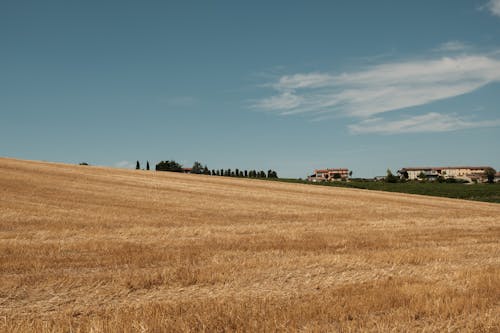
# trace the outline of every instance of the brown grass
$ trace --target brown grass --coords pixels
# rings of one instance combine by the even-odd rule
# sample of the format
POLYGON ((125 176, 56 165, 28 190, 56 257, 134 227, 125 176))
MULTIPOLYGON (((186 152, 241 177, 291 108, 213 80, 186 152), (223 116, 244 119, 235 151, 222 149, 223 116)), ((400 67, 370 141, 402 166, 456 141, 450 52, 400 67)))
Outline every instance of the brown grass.
POLYGON ((0 331, 73 332, 183 332, 188 331, 251 332, 298 331, 307 332, 344 331, 447 331, 500 332, 500 205, 432 197, 217 177, 125 170, 0 159, 0 331))

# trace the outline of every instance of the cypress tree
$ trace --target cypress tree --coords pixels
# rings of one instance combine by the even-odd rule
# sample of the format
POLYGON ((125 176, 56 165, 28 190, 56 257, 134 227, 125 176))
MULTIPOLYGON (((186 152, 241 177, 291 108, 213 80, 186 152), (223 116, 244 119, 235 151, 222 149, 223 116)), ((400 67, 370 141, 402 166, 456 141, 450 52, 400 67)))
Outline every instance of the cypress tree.
POLYGON ((138 160, 136 162, 136 170, 139 170, 140 168, 140 164, 138 160))
POLYGON ((147 160, 146 169, 146 170, 150 170, 149 160, 148 162, 147 160))

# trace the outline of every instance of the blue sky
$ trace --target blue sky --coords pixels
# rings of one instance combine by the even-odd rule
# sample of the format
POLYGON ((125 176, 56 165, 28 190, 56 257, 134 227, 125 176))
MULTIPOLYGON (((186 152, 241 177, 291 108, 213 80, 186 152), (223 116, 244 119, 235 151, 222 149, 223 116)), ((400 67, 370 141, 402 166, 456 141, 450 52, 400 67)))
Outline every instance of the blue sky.
POLYGON ((135 167, 135 160, 155 162, 173 158, 189 167, 197 159, 211 168, 275 169, 281 177, 306 177, 314 168, 348 167, 359 177, 370 177, 406 166, 437 165, 490 165, 500 170, 500 1, 352 1, 345 1, 62 1, 1 1, 0 9, 0 156, 73 163, 85 161, 95 165, 135 167))

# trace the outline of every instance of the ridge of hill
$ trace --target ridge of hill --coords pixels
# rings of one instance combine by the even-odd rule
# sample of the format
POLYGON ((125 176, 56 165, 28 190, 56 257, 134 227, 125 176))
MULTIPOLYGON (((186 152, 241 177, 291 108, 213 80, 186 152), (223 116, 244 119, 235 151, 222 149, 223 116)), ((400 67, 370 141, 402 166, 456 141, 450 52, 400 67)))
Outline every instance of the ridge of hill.
POLYGON ((427 330, 494 331, 500 328, 500 205, 487 203, 406 194, 210 176, 83 166, 0 158, 0 319, 0 331, 84 331, 123 332, 142 331, 246 331, 427 330))

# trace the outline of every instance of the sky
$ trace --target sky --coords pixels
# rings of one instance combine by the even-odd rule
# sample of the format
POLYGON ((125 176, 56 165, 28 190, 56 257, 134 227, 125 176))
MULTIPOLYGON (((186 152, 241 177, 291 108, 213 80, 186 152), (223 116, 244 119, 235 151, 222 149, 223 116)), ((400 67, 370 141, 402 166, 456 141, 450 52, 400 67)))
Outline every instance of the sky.
POLYGON ((0 1, 0 156, 36 160, 135 168, 135 160, 153 165, 162 160, 175 160, 188 167, 198 160, 212 169, 275 169, 281 177, 305 177, 317 168, 350 168, 354 177, 371 177, 411 166, 487 165, 500 170, 500 0, 343 1, 10 1, 0 1))

